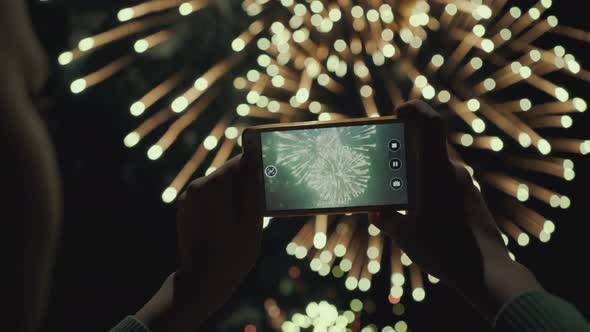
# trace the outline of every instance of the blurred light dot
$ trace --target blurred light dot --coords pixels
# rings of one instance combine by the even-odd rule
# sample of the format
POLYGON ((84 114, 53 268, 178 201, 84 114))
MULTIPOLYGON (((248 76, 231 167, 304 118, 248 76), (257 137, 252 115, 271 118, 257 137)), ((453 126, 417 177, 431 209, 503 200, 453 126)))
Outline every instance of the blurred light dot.
POLYGON ((447 90, 441 90, 438 94, 438 100, 442 103, 447 103, 450 99, 451 95, 450 94, 447 90))
POLYGON ((91 37, 89 37, 82 39, 78 44, 78 48, 82 51, 87 51, 91 49, 95 44, 95 40, 91 37))
POLYGON ((480 108, 480 103, 478 99, 472 98, 467 102, 467 106, 470 111, 475 112, 479 110, 480 108))
POLYGON ((371 286, 371 282, 369 279, 365 278, 361 278, 358 283, 358 287, 360 291, 365 292, 369 290, 371 286))
POLYGON ((392 41, 394 37, 394 33, 392 29, 387 28, 382 31, 381 36, 383 40, 388 42, 392 41))
POLYGON ((546 155, 550 153, 551 151, 551 146, 548 141, 544 139, 540 139, 537 143, 537 147, 541 154, 546 155))
POLYGON ((215 166, 211 166, 206 170, 205 175, 206 176, 207 176, 214 172, 217 168, 215 166))
POLYGON ((460 138, 460 141, 463 146, 468 147, 472 145, 474 140, 472 135, 468 134, 462 134, 460 138))
POLYGON ((242 77, 236 77, 233 82, 234 87, 239 90, 243 89, 246 87, 247 83, 246 79, 245 79, 242 77))
POLYGON ((334 49, 339 52, 343 52, 346 48, 347 46, 345 41, 341 39, 339 39, 334 42, 334 49))
POLYGON ((494 49, 494 43, 489 39, 482 39, 481 44, 482 49, 486 52, 489 53, 491 53, 494 49))
POLYGON ((183 16, 186 16, 192 13, 193 11, 193 7, 190 3, 186 2, 180 5, 178 9, 179 9, 179 13, 183 16))
POLYGON ((436 284, 441 280, 437 278, 432 275, 428 274, 427 279, 428 277, 428 279, 432 284, 436 284))
POLYGON ((224 133, 224 134, 227 139, 234 139, 238 137, 239 133, 238 129, 235 127, 231 126, 227 128, 226 129, 224 133))
POLYGON ((383 55, 388 58, 392 58, 395 54, 396 51, 394 46, 388 43, 383 47, 382 52, 383 50, 383 55))
POLYGON ((379 272, 381 267, 380 263, 378 261, 374 260, 373 260, 369 262, 367 267, 368 271, 372 274, 375 274, 379 272))
POLYGON ((301 259, 305 258, 307 255, 308 251, 305 247, 301 246, 297 246, 297 247, 294 254, 296 258, 301 259))
POLYGON ((406 322, 404 321, 397 321, 399 322, 395 323, 394 328, 396 332, 407 332, 408 326, 406 322))
POLYGON ((328 121, 332 119, 330 114, 328 113, 322 113, 318 116, 318 120, 321 121, 328 121))
POLYGON ((177 196, 177 192, 178 193, 176 189, 172 187, 167 187, 163 192, 161 196, 163 202, 167 203, 171 203, 177 196))
POLYGON ((569 128, 572 126, 573 122, 572 118, 570 116, 564 115, 565 116, 561 116, 560 123, 561 121, 561 126, 564 128, 569 128))
MULTIPOLYGON (((395 315, 400 316, 404 314, 405 312, 405 308, 404 304, 400 303, 396 303, 398 304, 393 305, 393 312, 395 315)), ((393 332, 395 332, 394 330, 393 332)))
POLYGON ((510 69, 511 69, 513 73, 518 74, 520 71, 521 66, 522 68, 522 64, 519 63, 521 62, 516 61, 513 61, 510 65, 510 69))
POLYGON ((483 37, 485 34, 486 30, 483 25, 479 24, 478 24, 474 26, 472 30, 475 35, 479 37, 483 37))
POLYGON ((414 82, 415 86, 419 88, 424 88, 428 82, 427 78, 425 76, 421 75, 417 76, 414 82))
POLYGON ((552 0, 542 0, 540 1, 543 7, 548 9, 549 8, 552 6, 552 0))
MULTIPOLYGON (((267 228, 269 226, 272 219, 272 217, 263 217, 263 229, 267 228)), ((226 135, 227 137, 227 132, 226 135)))
POLYGON ((140 135, 137 132, 133 131, 126 135, 124 139, 124 145, 129 148, 134 146, 138 143, 140 139, 140 135))
POLYGON ((530 17, 534 20, 536 20, 540 17, 541 13, 538 8, 533 7, 529 9, 528 13, 530 17))
POLYGON ((484 86, 487 91, 489 91, 493 90, 496 86, 496 82, 495 80, 491 78, 488 78, 484 80, 484 86))
POLYGON ((477 133, 482 133, 485 129, 486 127, 484 122, 482 119, 476 118, 478 119, 474 119, 471 124, 473 130, 477 133))
POLYGON ((68 64, 72 62, 73 58, 73 53, 69 51, 61 53, 58 57, 58 63, 63 66, 68 64))
POLYGON ((564 179, 568 181, 570 181, 574 179, 575 177, 575 171, 573 169, 569 168, 565 168, 564 171, 564 179))
POLYGON ((140 101, 135 101, 130 107, 130 113, 134 116, 138 116, 142 114, 145 110, 145 105, 144 103, 140 101))
POLYGON ((399 299, 402 297, 403 293, 403 289, 402 287, 398 285, 393 285, 390 290, 390 294, 393 298, 398 299, 399 299))
POLYGON ((313 258, 310 262, 310 269, 315 272, 319 271, 322 265, 322 263, 319 258, 313 258))
POLYGON ((188 106, 188 101, 186 97, 182 96, 180 96, 173 101, 171 105, 173 112, 178 113, 179 113, 185 110, 188 106))
POLYGON ((422 91, 422 95, 425 99, 430 100, 434 97, 436 93, 434 89, 431 85, 427 85, 422 91))
POLYGON ((194 87, 199 91, 205 91, 209 85, 209 83, 207 79, 203 77, 199 77, 194 83, 194 87))
POLYGON ((432 57, 431 62, 434 66, 439 67, 443 65, 444 63, 444 58, 443 56, 439 54, 436 54, 432 57))
POLYGON ((364 12, 363 8, 360 6, 356 5, 352 7, 351 11, 351 15, 355 18, 360 18, 363 16, 364 12))
POLYGON ((546 231, 542 230, 539 235, 539 237, 540 241, 544 243, 549 242, 551 238, 551 234, 547 233, 546 231))
POLYGON ((500 31, 500 35, 502 39, 506 41, 510 39, 512 36, 512 32, 508 28, 504 28, 500 31))
POLYGON ((556 194, 552 194, 549 200, 549 202, 550 206, 554 208, 559 207, 560 203, 560 196, 556 194))
POLYGON ((162 147, 156 144, 150 147, 147 152, 147 155, 150 160, 155 160, 159 158, 160 158, 163 153, 163 151, 162 147))
POLYGON ((517 243, 518 245, 523 247, 528 245, 530 241, 528 234, 524 233, 520 233, 517 238, 517 243))
POLYGON ((328 15, 331 21, 336 22, 340 20, 342 16, 341 12, 339 8, 333 8, 329 11, 328 15))
POLYGON ((476 10, 477 14, 481 17, 485 19, 489 19, 492 15, 492 11, 488 6, 484 5, 479 5, 476 10))
POLYGON ((426 294, 424 289, 420 287, 416 287, 412 292, 412 296, 413 298, 416 302, 420 302, 424 300, 426 294))
POLYGON ((493 151, 497 152, 502 150, 504 146, 503 143, 503 141, 498 137, 493 137, 490 142, 490 145, 493 151))
POLYGON ((322 249, 325 247, 327 238, 326 234, 322 232, 316 232, 313 239, 313 244, 316 249, 322 249))
POLYGON ((555 94, 557 99, 560 101, 564 102, 568 100, 569 98, 569 94, 565 89, 561 87, 557 87, 555 90, 555 94))
POLYGON ((457 6, 455 4, 451 3, 450 3, 445 6, 445 12, 450 15, 455 15, 457 12, 457 6))
POLYGON ((87 83, 85 79, 81 78, 79 79, 77 79, 71 83, 70 88, 71 92, 75 94, 76 94, 80 93, 86 89, 87 85, 87 83))
POLYGON ((562 196, 560 199, 560 204, 559 204, 562 209, 566 209, 570 207, 571 203, 571 200, 566 196, 562 196))
POLYGON ((218 139, 214 136, 209 135, 204 141, 203 144, 205 148, 205 149, 210 150, 214 149, 217 145, 218 143, 218 139))
POLYGON ((528 200, 529 198, 529 189, 527 185, 520 183, 517 187, 516 197, 519 201, 523 202, 528 200))
POLYGON ((345 281, 345 286, 348 290, 352 290, 356 289, 358 285, 358 281, 356 277, 348 276, 345 281))
POLYGON ((134 16, 134 10, 131 8, 124 8, 120 10, 119 10, 117 14, 117 17, 119 21, 124 22, 129 20, 133 18, 134 16))
POLYGON ((524 147, 529 147, 532 143, 532 141, 531 136, 524 132, 520 132, 518 136, 518 140, 520 145, 524 147))
POLYGON ((470 61, 470 65, 476 70, 480 69, 483 65, 483 62, 481 58, 477 57, 473 57, 470 61))
POLYGON ((360 90, 360 92, 361 96, 367 98, 371 96, 373 92, 373 89, 368 85, 363 85, 360 90))
POLYGON ((352 267, 352 263, 350 259, 344 258, 340 261, 339 265, 342 270, 346 272, 350 271, 350 270, 352 267))
POLYGON ((236 109, 237 114, 241 116, 245 116, 249 114, 250 112, 250 106, 246 104, 241 104, 237 106, 236 109))
POLYGON ((292 256, 295 255, 295 252, 298 246, 296 243, 292 242, 290 242, 286 247, 286 251, 288 255, 292 256))
POLYGON ((401 261, 404 266, 408 266, 412 264, 412 261, 406 253, 402 253, 401 257, 401 261))
POLYGON ((238 52, 242 51, 245 47, 245 43, 241 38, 237 38, 232 41, 231 46, 233 51, 238 52))
POLYGON ((532 72, 529 66, 523 66, 519 68, 519 73, 520 75, 523 79, 527 79, 531 76, 532 72))
POLYGON ((509 12, 512 17, 516 19, 520 17, 522 14, 520 8, 516 7, 511 7, 509 11, 509 12))
POLYGON ((532 105, 531 100, 527 98, 524 98, 519 101, 519 105, 522 111, 527 111, 531 109, 532 105))

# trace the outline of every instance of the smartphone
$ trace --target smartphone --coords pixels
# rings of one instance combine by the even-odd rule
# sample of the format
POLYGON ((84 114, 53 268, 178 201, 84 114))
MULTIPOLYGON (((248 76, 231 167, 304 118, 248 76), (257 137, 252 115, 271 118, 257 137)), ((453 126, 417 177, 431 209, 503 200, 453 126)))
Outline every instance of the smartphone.
POLYGON ((415 201, 416 176, 415 172, 418 156, 418 149, 413 122, 403 121, 394 117, 381 117, 349 120, 321 121, 265 125, 247 128, 243 135, 244 151, 255 154, 258 189, 258 199, 266 216, 285 216, 363 212, 390 210, 411 209, 415 201))

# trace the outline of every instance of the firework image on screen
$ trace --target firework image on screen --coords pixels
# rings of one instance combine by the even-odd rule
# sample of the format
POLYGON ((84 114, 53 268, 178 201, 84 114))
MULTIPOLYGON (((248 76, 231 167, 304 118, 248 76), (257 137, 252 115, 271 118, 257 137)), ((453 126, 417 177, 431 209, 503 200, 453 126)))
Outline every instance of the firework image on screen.
POLYGON ((407 204, 405 160, 405 148, 403 144, 404 131, 403 124, 389 123, 390 124, 361 125, 261 132, 264 179, 267 211, 374 206, 401 204, 407 204))

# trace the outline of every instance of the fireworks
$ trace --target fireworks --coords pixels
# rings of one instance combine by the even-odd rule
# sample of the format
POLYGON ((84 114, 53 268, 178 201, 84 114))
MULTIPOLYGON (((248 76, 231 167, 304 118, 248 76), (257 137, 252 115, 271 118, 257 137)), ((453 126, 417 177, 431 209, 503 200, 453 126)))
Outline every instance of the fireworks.
MULTIPOLYGON (((314 0, 243 0, 242 4, 244 29, 227 43, 233 52, 208 68, 199 68, 187 87, 184 82, 187 72, 183 70, 171 73, 137 99, 129 102, 131 115, 146 118, 124 138, 127 147, 144 146, 149 159, 158 160, 177 142, 177 138, 205 113, 219 113, 213 125, 200 127, 207 135, 162 194, 164 202, 172 202, 193 175, 211 171, 225 161, 240 142, 239 133, 249 123, 276 121, 285 122, 318 118, 322 120, 386 114, 405 100, 421 98, 433 105, 447 119, 449 130, 449 150, 454 160, 466 165, 476 186, 483 188, 507 244, 511 239, 521 247, 529 243, 529 234, 543 242, 549 241, 555 228, 556 209, 568 209, 572 200, 562 192, 562 184, 575 178, 573 156, 590 153, 590 140, 569 138, 563 133, 575 122, 575 114, 587 111, 586 101, 571 94, 562 82, 572 79, 590 81, 590 74, 563 45, 540 43, 546 34, 589 41, 588 32, 561 25, 557 17, 550 15, 551 0, 541 0, 524 9, 521 2, 501 0, 390 1, 314 0), (214 98, 234 93, 244 98, 231 110, 214 110, 209 107, 214 98), (236 92, 220 88, 220 81, 230 75, 236 92), (154 109, 159 102, 167 105, 159 110, 154 109), (165 128, 164 134, 157 134, 160 127, 165 128)), ((425 298, 422 273, 398 247, 384 238, 376 228, 367 224, 363 215, 336 217, 319 216, 307 223, 287 246, 287 253, 301 259, 308 257, 312 269, 322 275, 346 273, 345 284, 348 289, 366 291, 371 287, 372 275, 381 271, 391 275, 390 295, 395 303, 407 292, 418 302, 425 298)), ((130 52, 71 82, 71 92, 80 93, 130 66, 138 59, 172 40, 181 43, 187 38, 173 28, 175 24, 186 19, 198 20, 212 10, 206 1, 151 0, 119 11, 117 16, 122 25, 79 41, 78 47, 59 55, 59 64, 67 65, 116 41, 129 42, 130 52)), ((309 142, 316 150, 309 155, 304 142, 287 135, 282 148, 294 148, 296 152, 280 161, 297 172, 299 184, 318 189, 321 202, 345 202, 361 190, 369 174, 364 174, 364 151, 342 143, 346 161, 335 168, 332 152, 320 146, 335 137, 323 137, 321 142, 309 142)), ((193 51, 187 41, 185 52, 193 51)), ((428 275, 428 281, 437 282, 436 278, 428 275)))
MULTIPOLYGON (((359 299, 354 299, 349 303, 350 310, 340 310, 333 304, 326 301, 310 302, 305 306, 305 310, 301 312, 294 312, 288 320, 286 312, 282 310, 274 299, 267 299, 265 302, 265 309, 272 326, 277 330, 286 332, 307 331, 322 331, 343 332, 351 330, 365 332, 376 332, 381 330, 373 324, 367 325, 363 327, 360 320, 360 315, 365 304, 359 299)), ((404 320, 398 320, 393 327, 389 326, 382 327, 381 331, 387 332, 392 331, 397 331, 404 332, 408 330, 408 325, 404 320)))
MULTIPOLYGON (((375 148, 374 138, 376 131, 374 126, 361 126, 359 127, 335 128, 296 130, 284 132, 276 132, 268 135, 276 135, 278 143, 274 146, 263 145, 263 154, 271 149, 276 151, 276 161, 278 165, 289 169, 295 179, 295 186, 301 185, 315 193, 315 201, 318 207, 346 206, 352 199, 364 193, 367 187, 367 183, 370 178, 370 151, 375 148)), ((275 141, 269 139, 264 142, 275 141)))

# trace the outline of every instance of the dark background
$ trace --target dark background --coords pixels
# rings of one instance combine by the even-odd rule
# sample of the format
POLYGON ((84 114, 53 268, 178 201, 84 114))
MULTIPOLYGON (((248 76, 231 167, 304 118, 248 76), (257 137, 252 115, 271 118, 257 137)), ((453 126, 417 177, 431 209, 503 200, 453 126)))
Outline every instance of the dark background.
MULTIPOLYGON (((90 12, 100 8, 113 15, 121 6, 119 1, 55 1, 31 2, 31 13, 36 30, 49 55, 54 75, 50 87, 53 96, 51 110, 47 117, 60 162, 65 198, 65 217, 54 276, 48 315, 44 325, 44 331, 65 331, 83 329, 89 331, 106 331, 127 314, 133 314, 157 289, 165 278, 176 266, 174 206, 162 204, 160 195, 170 171, 165 165, 149 162, 142 151, 123 148, 122 139, 131 127, 128 113, 119 100, 127 93, 126 86, 117 86, 116 79, 73 97, 55 62, 58 54, 71 47, 77 31, 71 31, 72 21, 82 19, 72 14, 90 12)), ((209 329, 216 329, 221 320, 231 330, 240 330, 240 323, 232 324, 232 319, 264 324, 262 302, 269 296, 278 297, 287 309, 303 310, 305 301, 335 296, 333 303, 346 304, 351 295, 341 291, 342 281, 317 277, 305 265, 284 254, 284 247, 302 221, 273 223, 265 234, 264 247, 257 268, 228 306, 212 322, 209 329), (289 296, 280 295, 278 291, 290 265, 300 265, 306 283, 295 284, 299 291, 289 296)), ((526 249, 515 251, 518 259, 532 269, 546 289, 573 302, 586 316, 590 317, 588 238, 590 229, 587 211, 590 168, 588 156, 576 159, 576 180, 560 188, 572 198, 572 207, 555 220, 558 229, 549 243, 541 244, 534 240, 526 249)), ((485 324, 472 309, 443 285, 427 288, 427 300, 420 304, 409 304, 405 318, 415 331, 485 330, 485 324)), ((589 30, 590 25, 579 1, 554 1, 552 11, 563 23, 589 30)), ((377 281, 371 292, 362 298, 373 298, 379 309, 374 315, 366 315, 367 322, 376 322, 380 326, 393 322, 390 307, 382 297, 388 287, 377 281)), ((590 68, 588 46, 568 39, 567 50, 575 54, 583 67, 590 68)), ((574 126, 567 135, 589 138, 588 113, 574 117, 574 126)), ((578 86, 575 95, 588 99, 588 84, 574 81, 578 86)))

